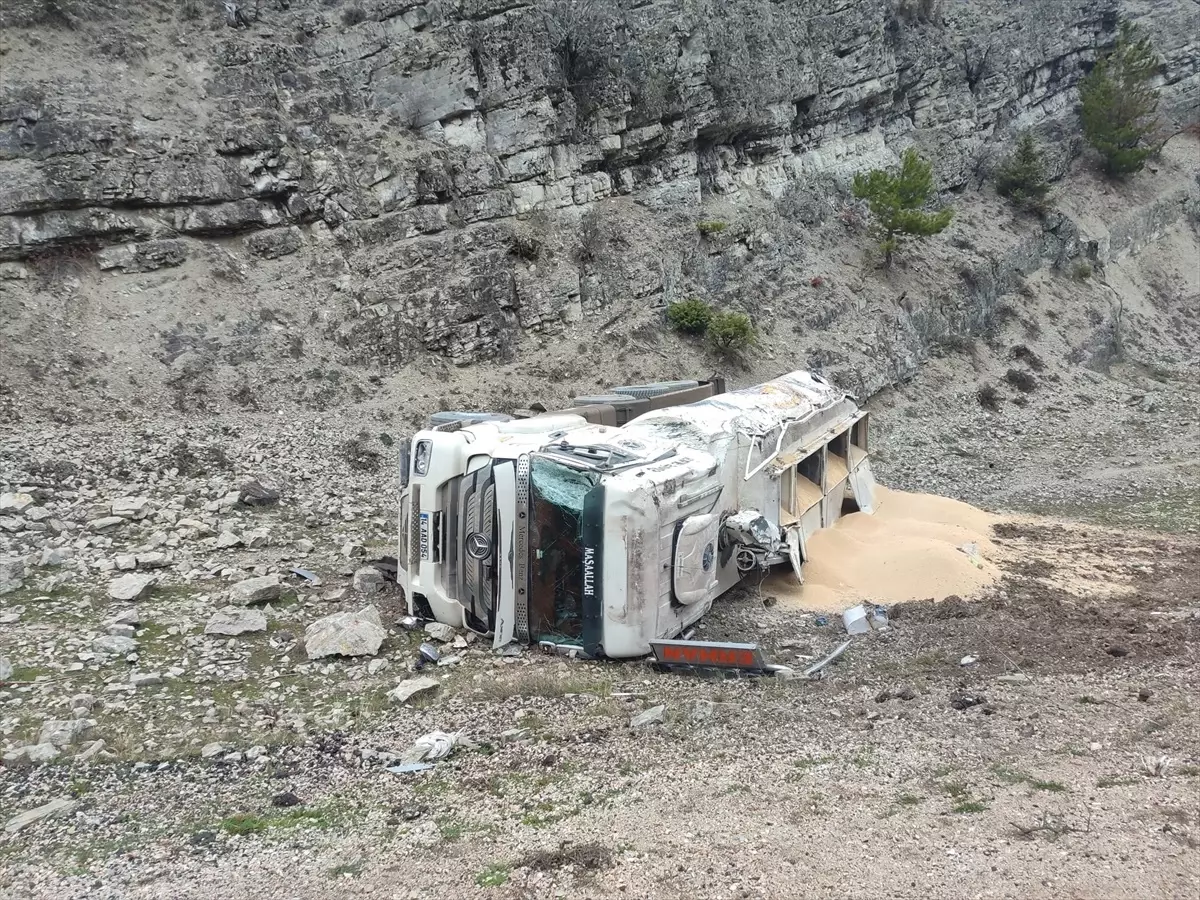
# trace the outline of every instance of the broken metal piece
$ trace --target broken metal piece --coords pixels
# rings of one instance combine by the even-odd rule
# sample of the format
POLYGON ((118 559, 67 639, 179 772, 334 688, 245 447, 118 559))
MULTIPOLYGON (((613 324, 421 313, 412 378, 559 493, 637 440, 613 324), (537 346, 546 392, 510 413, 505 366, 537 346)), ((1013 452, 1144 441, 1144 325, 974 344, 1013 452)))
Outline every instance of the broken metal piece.
POLYGON ((827 656, 803 671, 803 675, 811 678, 818 675, 824 668, 838 659, 853 642, 848 640, 843 643, 827 656))
POLYGON ((426 642, 419 645, 419 661, 418 665, 437 663, 440 658, 440 653, 434 645, 426 642))
POLYGON ((387 767, 386 771, 396 774, 410 774, 430 770, 434 768, 433 763, 426 763, 417 762, 413 763, 403 763, 387 767))

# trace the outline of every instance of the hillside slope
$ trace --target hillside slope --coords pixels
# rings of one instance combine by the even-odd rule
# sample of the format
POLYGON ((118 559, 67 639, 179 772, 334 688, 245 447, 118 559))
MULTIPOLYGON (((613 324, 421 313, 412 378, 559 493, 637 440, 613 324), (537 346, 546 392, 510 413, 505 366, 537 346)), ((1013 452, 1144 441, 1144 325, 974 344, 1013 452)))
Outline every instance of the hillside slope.
POLYGON ((1158 177, 1120 190, 1106 217, 1095 218, 1074 179, 1089 179, 1074 117, 1075 85, 1124 14, 1148 28, 1163 55, 1164 124, 1171 130, 1191 120, 1200 94, 1199 9, 1189 2, 1101 2, 1069 7, 1040 0, 951 4, 669 0, 644 6, 612 2, 297 2, 245 4, 249 27, 228 27, 220 3, 17 1, 3 9, 0 164, 0 324, 8 349, 0 366, 8 410, 29 421, 275 410, 334 411, 372 399, 417 423, 431 408, 565 401, 614 381, 704 373, 722 363, 662 332, 665 303, 691 296, 750 313, 766 339, 745 379, 800 365, 820 370, 864 396, 912 375, 919 359, 943 336, 986 332, 1000 298, 1045 264, 1069 271, 1077 255, 1101 266, 1117 251, 1089 240, 1153 208, 1146 237, 1182 218, 1195 191, 1187 150, 1165 158, 1158 177), (888 162, 912 143, 932 158, 945 198, 961 208, 954 227, 884 278, 866 254, 872 244, 845 189, 852 172, 888 162), (1082 215, 1021 222, 990 200, 986 173, 1020 127, 1041 133, 1054 174, 1078 173, 1059 195, 1080 198, 1082 215))

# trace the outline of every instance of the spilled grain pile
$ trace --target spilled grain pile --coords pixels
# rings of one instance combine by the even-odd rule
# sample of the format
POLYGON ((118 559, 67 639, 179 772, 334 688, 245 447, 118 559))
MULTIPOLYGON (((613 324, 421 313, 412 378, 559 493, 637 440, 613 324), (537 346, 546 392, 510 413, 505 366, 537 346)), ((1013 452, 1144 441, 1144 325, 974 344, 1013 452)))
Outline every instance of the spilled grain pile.
POLYGON ((807 541, 808 561, 804 566, 805 584, 801 587, 787 568, 779 567, 762 585, 763 593, 775 596, 782 605, 803 609, 839 611, 867 600, 884 604, 908 600, 942 599, 950 595, 969 596, 998 579, 1000 573, 993 561, 998 553, 989 538, 996 517, 962 502, 936 496, 895 491, 879 486, 876 490, 877 509, 873 515, 856 513, 843 517, 833 527, 819 531, 807 541), (964 552, 963 547, 974 543, 977 554, 964 552))

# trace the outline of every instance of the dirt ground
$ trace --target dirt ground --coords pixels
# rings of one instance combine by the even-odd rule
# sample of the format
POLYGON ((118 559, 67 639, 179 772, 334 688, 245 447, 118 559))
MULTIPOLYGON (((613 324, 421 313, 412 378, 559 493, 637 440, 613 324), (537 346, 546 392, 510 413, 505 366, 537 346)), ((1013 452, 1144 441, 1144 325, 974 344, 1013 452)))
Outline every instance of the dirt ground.
MULTIPOLYGON (((270 764, 183 758, 80 769, 61 765, 2 776, 5 812, 74 795, 82 814, 0 838, 0 882, 7 897, 171 898, 184 896, 575 897, 838 897, 1183 898, 1200 894, 1200 745, 1195 674, 1200 623, 1200 545, 1193 538, 1117 532, 1071 523, 1027 522, 996 525, 994 539, 1006 556, 1002 581, 975 600, 916 601, 891 607, 891 631, 860 637, 820 682, 657 673, 644 664, 594 664, 542 657, 478 658, 456 668, 434 697, 362 718, 361 727, 270 747, 270 764), (402 751, 418 735, 434 729, 468 734, 475 741, 424 773, 392 775, 372 758, 380 750, 402 751), (664 704, 662 723, 633 730, 631 715, 664 704)), ((845 640, 841 628, 748 591, 714 609, 703 635, 760 640, 773 660, 799 666, 845 640)))

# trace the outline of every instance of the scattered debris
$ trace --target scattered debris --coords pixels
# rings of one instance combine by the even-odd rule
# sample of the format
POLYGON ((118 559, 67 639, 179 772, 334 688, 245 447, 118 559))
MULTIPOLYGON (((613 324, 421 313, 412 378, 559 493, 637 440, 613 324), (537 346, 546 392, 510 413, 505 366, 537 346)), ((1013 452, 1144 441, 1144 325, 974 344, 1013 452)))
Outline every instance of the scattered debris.
POLYGON ((819 675, 823 669, 840 658, 843 653, 850 647, 852 641, 846 641, 840 645, 826 657, 805 669, 802 674, 807 677, 812 678, 819 675))
POLYGON ((970 655, 968 655, 961 658, 960 662, 960 666, 967 667, 975 665, 978 661, 977 657, 970 655))
POLYGON ((302 803, 299 797, 293 792, 288 791, 275 795, 271 800, 272 806, 280 808, 287 808, 294 807, 302 803))
POLYGON ((303 579, 310 584, 314 586, 319 586, 321 582, 320 578, 313 572, 309 570, 301 568, 290 568, 290 573, 303 579))
POLYGON ((402 763, 412 763, 431 762, 448 757, 459 744, 463 742, 463 735, 457 732, 449 733, 438 731, 433 731, 417 739, 402 757, 402 763))
POLYGON ((410 774, 430 770, 435 767, 432 763, 413 762, 399 764, 387 767, 387 771, 397 774, 410 774))
POLYGON ((957 548, 966 555, 971 564, 978 568, 983 568, 983 563, 980 556, 978 544, 974 542, 970 542, 962 545, 957 548))
POLYGON ((416 665, 418 669, 427 664, 439 663, 440 659, 440 653, 436 647, 429 643, 425 642, 420 645, 418 649, 418 659, 416 665))
POLYGON ((1023 673, 1013 673, 999 676, 997 679, 998 682, 1008 684, 1027 684, 1032 682, 1032 679, 1027 675, 1023 673))
POLYGON ((985 703, 986 699, 982 694, 978 694, 961 691, 955 691, 950 696, 950 705, 957 710, 965 710, 985 703))
POLYGON ((1138 700, 1141 702, 1146 702, 1150 700, 1152 696, 1152 691, 1147 688, 1141 688, 1138 693, 1138 700))

